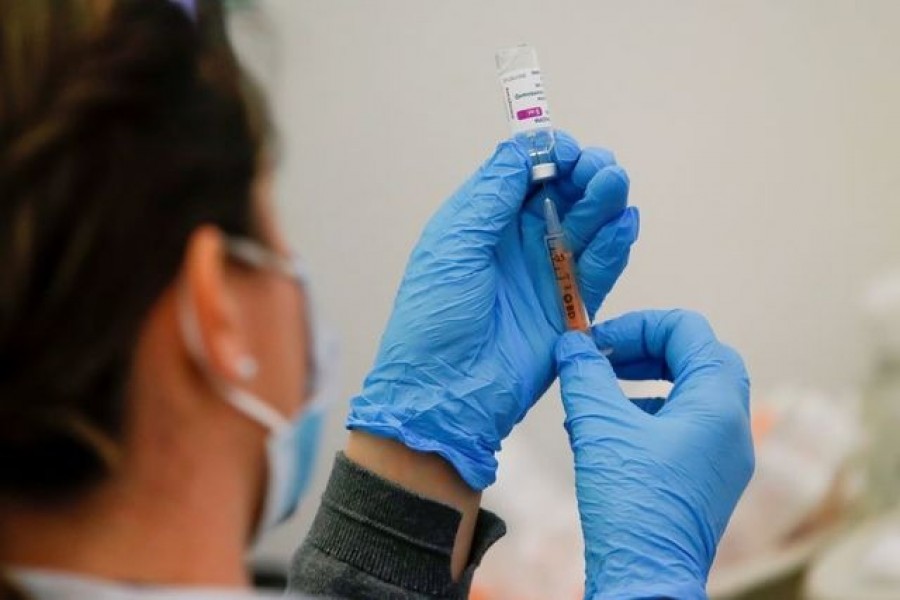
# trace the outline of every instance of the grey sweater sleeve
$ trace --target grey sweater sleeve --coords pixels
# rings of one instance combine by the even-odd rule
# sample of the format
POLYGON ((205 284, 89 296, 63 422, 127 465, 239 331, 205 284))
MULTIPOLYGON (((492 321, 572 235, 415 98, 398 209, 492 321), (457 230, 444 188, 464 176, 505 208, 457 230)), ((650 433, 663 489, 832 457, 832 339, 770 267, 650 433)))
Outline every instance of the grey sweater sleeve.
POLYGON ((488 548, 506 533, 503 521, 488 511, 480 510, 468 566, 457 584, 450 577, 451 554, 461 514, 451 507, 426 499, 381 478, 352 462, 341 453, 336 458, 330 479, 309 534, 293 557, 289 578, 290 592, 328 598, 408 600, 417 599, 462 599, 467 597, 475 569, 488 548))

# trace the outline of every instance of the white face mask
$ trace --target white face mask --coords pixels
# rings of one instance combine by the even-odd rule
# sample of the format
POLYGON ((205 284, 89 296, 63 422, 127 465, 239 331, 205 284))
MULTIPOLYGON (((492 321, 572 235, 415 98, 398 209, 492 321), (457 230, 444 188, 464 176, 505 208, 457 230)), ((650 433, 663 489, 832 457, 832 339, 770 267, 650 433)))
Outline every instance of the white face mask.
MULTIPOLYGON (((269 431, 266 442, 267 484, 255 535, 257 539, 292 515, 309 486, 314 470, 326 408, 330 405, 333 388, 328 380, 336 361, 336 342, 317 321, 310 320, 312 324, 313 362, 309 380, 314 393, 308 405, 294 419, 287 419, 270 405, 251 392, 223 381, 209 371, 206 351, 203 346, 192 304, 184 297, 180 309, 180 324, 187 348, 222 397, 244 415, 265 427, 269 431)), ((253 241, 241 239, 229 241, 229 251, 233 258, 255 268, 270 268, 289 277, 307 290, 307 309, 310 317, 315 317, 306 273, 298 259, 288 261, 253 241)), ((252 378, 257 366, 251 359, 240 368, 246 378, 252 378)))

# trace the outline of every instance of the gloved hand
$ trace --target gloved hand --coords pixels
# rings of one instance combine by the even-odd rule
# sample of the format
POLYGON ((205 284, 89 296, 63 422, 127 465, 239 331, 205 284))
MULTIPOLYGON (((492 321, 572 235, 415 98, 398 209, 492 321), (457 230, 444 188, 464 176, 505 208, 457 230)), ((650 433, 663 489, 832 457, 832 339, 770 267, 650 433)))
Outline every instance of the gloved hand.
MULTIPOLYGON (((362 393, 353 399, 346 427, 399 441, 414 450, 437 453, 450 462, 472 489, 481 490, 494 482, 497 463, 494 456, 502 441, 553 380, 553 348, 563 326, 552 273, 543 239, 545 231, 542 204, 544 195, 531 184, 528 154, 514 140, 501 143, 491 157, 439 210, 429 223, 411 256, 374 367, 365 380, 362 393)), ((593 315, 626 265, 630 248, 638 233, 638 212, 626 208, 629 179, 608 151, 589 149, 581 151, 573 139, 560 133, 556 149, 559 177, 547 187, 556 201, 579 268, 584 301, 593 315)))
POLYGON ((732 512, 755 468, 749 421, 749 379, 738 353, 719 342, 703 316, 684 311, 652 311, 635 313, 593 327, 593 340, 584 333, 568 333, 561 337, 556 349, 567 428, 574 454, 578 503, 585 543, 586 597, 590 599, 706 598, 705 585, 716 548, 732 512), (668 379, 675 384, 668 398, 628 401, 616 379, 634 380, 668 379))

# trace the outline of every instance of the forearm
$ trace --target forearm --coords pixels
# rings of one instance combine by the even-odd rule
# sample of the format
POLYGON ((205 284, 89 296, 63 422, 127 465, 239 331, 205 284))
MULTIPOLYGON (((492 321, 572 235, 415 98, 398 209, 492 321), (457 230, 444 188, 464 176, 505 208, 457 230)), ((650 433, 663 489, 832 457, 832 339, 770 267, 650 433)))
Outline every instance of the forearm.
MULTIPOLYGON (((291 565, 290 586, 292 591, 333 598, 394 598, 398 599, 465 598, 475 569, 484 553, 506 531, 502 521, 487 511, 472 510, 465 544, 467 552, 455 577, 451 577, 451 564, 466 535, 461 534, 465 515, 449 503, 464 499, 454 496, 455 486, 430 488, 451 494, 442 502, 437 502, 363 468, 343 455, 339 455, 310 533, 297 552, 291 565)), ((417 472, 421 466, 415 461, 405 465, 391 463, 388 472, 400 471, 395 477, 403 479, 417 472)), ((443 477, 427 468, 411 485, 419 486, 432 477, 443 477)), ((387 454, 374 452, 375 462, 387 459, 393 452, 386 449, 387 454)), ((367 446, 353 444, 354 453, 367 446)))
POLYGON ((369 471, 413 493, 456 509, 462 515, 455 540, 451 562, 451 577, 457 581, 467 564, 482 494, 470 488, 459 476, 455 469, 438 455, 413 451, 398 442, 353 430, 350 435, 346 453, 348 458, 369 471))

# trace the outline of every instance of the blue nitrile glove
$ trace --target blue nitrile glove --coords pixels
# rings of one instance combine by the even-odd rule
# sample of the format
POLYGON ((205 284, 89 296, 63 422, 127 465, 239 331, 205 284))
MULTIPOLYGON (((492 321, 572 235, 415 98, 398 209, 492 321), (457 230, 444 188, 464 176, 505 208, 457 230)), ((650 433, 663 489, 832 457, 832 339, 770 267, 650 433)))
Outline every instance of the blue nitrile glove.
MULTIPOLYGON (((501 143, 491 158, 436 212, 412 253, 375 364, 364 383, 362 393, 352 400, 347 427, 400 441, 414 450, 437 453, 449 461, 472 488, 480 490, 494 482, 497 465, 495 457, 501 442, 547 388, 554 377, 553 349, 563 324, 544 240, 543 196, 530 182, 530 164, 527 154, 514 140, 501 143)), ((629 180, 608 151, 592 149, 581 151, 571 138, 561 133, 557 139, 558 179, 548 186, 564 218, 563 224, 577 258, 584 300, 593 315, 627 263, 630 248, 638 234, 638 214, 635 208, 626 208, 629 180)))
POLYGON ((584 333, 568 333, 561 337, 556 349, 566 421, 575 462, 578 504, 585 541, 586 599, 704 599, 707 575, 728 520, 754 469, 754 459, 749 420, 749 380, 742 360, 735 351, 719 342, 704 317, 688 311, 649 311, 630 314, 593 327, 593 340, 584 333), (668 399, 628 400, 616 380, 670 380, 675 383, 668 399))

